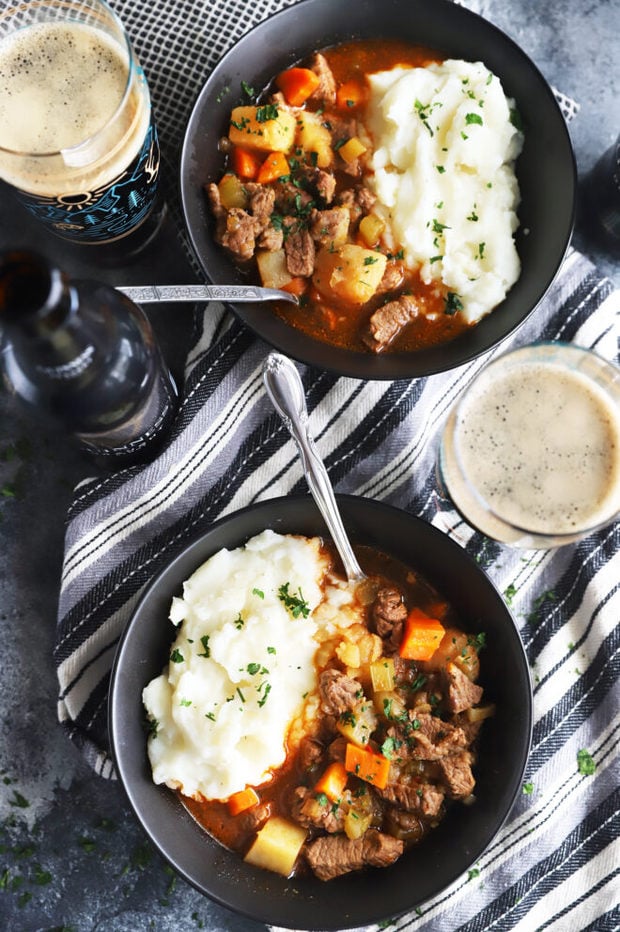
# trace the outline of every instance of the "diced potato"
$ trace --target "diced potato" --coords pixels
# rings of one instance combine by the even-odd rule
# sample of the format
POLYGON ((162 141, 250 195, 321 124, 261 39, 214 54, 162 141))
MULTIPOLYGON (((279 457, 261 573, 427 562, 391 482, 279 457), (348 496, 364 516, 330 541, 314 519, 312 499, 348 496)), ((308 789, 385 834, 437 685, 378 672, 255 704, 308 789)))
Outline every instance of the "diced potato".
POLYGON ((233 144, 252 149, 269 152, 288 152, 293 145, 297 126, 295 117, 291 111, 274 105, 262 106, 241 106, 234 108, 231 114, 229 133, 229 138, 233 144))
POLYGON ((347 628, 344 634, 344 638, 351 643, 357 645, 359 650, 360 662, 358 665, 367 665, 376 660, 381 656, 383 648, 383 642, 379 636, 368 631, 365 625, 358 623, 354 623, 347 628))
POLYGON ((287 267, 285 253, 283 249, 272 251, 262 250, 257 252, 256 259, 261 280, 264 287, 280 289, 292 281, 292 277, 289 272, 287 267))
POLYGON ((357 669, 361 666, 360 650, 358 645, 347 641, 343 640, 336 650, 336 654, 339 660, 347 667, 357 669))
POLYGON ((332 164, 333 154, 330 131, 322 123, 322 118, 315 113, 308 111, 300 114, 298 118, 297 137, 297 145, 306 153, 316 152, 316 163, 319 168, 327 168, 332 164))
POLYGON ((292 873, 297 858, 306 838, 306 831, 299 825, 281 817, 272 816, 264 825, 257 834, 255 839, 244 858, 245 861, 256 866, 273 871, 287 877, 292 873))
POLYGON ((488 704, 488 705, 467 709, 465 714, 468 721, 472 723, 483 721, 485 719, 494 715, 495 711, 495 704, 488 704))
POLYGON ((452 661, 473 681, 477 680, 480 665, 478 655, 475 646, 468 638, 467 634, 453 628, 446 628, 445 634, 431 659, 421 664, 420 668, 426 672, 434 672, 444 668, 447 662, 452 661))
POLYGON ((387 261, 386 257, 382 254, 354 244, 345 244, 333 251, 324 248, 317 254, 313 283, 319 292, 327 299, 340 299, 352 304, 359 305, 366 303, 375 293, 382 279, 387 261))
POLYGON ((377 728, 377 718, 370 702, 364 700, 352 710, 339 718, 336 726, 338 731, 350 742, 360 747, 365 747, 368 743, 372 733, 377 728))
POLYGON ((381 235, 385 229, 385 225, 384 221, 374 214, 368 214, 361 219, 359 226, 359 232, 366 245, 370 247, 376 246, 379 241, 381 235))
POLYGON ((226 209, 237 208, 243 209, 247 207, 248 197, 246 189, 240 179, 234 173, 226 173, 222 178, 218 184, 219 193, 221 205, 226 209))
POLYGON ((370 673, 373 691, 390 691, 394 689, 395 671, 393 657, 383 657, 370 663, 370 673))
POLYGON ((349 164, 353 162, 365 152, 367 151, 365 146, 358 137, 352 137, 338 149, 339 154, 344 161, 349 164))
POLYGON ((374 692, 373 701, 377 712, 389 719, 398 719, 406 713, 406 707, 403 701, 396 692, 392 690, 378 691, 374 692))
POLYGON ((353 840, 361 837, 371 825, 373 815, 369 812, 362 812, 355 808, 351 808, 346 815, 344 821, 344 829, 345 833, 349 839, 353 840))

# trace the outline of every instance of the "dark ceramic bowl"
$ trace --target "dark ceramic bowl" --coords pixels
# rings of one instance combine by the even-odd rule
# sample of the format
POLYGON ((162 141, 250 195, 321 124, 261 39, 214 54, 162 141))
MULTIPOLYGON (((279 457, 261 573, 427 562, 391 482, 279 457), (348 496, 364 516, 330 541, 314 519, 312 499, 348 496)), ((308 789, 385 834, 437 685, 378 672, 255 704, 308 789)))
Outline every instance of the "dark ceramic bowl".
POLYGON ((310 496, 268 500, 226 517, 181 553, 151 584, 137 608, 118 649, 110 690, 110 733, 118 774, 138 819, 159 851, 188 882, 220 904, 257 920, 296 929, 336 930, 363 925, 400 914, 435 896, 463 874, 479 858, 502 826, 519 792, 531 741, 532 697, 528 665, 517 629, 502 599, 485 574, 463 549, 435 528, 409 514, 374 501, 348 496, 337 497, 351 541, 368 544, 394 555, 422 573, 456 607, 464 626, 475 632, 486 631, 487 646, 481 656, 484 695, 496 703, 496 715, 485 722, 480 743, 475 805, 452 807, 441 824, 390 868, 346 876, 326 883, 315 879, 291 880, 244 863, 239 856, 221 846, 198 826, 168 788, 153 784, 147 755, 141 694, 144 686, 161 672, 168 659, 174 629, 167 619, 172 596, 181 594, 183 581, 207 558, 223 547, 233 548, 268 527, 280 533, 324 534, 324 524, 310 496))
POLYGON ((415 352, 378 354, 348 351, 312 339, 280 320, 266 305, 236 304, 231 307, 241 320, 267 342, 297 360, 341 374, 364 379, 416 378, 457 367, 496 345, 518 327, 536 307, 554 279, 570 241, 574 216, 576 168, 565 120, 545 79, 524 52, 506 35, 479 16, 448 0, 320 0, 305 0, 271 17, 246 34, 222 59, 209 76, 195 104, 187 129, 182 153, 180 182, 184 215, 194 249, 207 279, 216 284, 239 283, 243 280, 233 262, 214 241, 212 223, 203 189, 205 182, 218 181, 224 167, 217 140, 227 132, 230 109, 240 100, 242 80, 256 88, 264 88, 277 73, 315 50, 356 38, 396 38, 431 47, 449 56, 482 62, 501 79, 506 94, 515 99, 524 124, 525 143, 516 168, 521 190, 520 225, 516 240, 522 264, 521 276, 502 304, 472 329, 448 344, 415 352))

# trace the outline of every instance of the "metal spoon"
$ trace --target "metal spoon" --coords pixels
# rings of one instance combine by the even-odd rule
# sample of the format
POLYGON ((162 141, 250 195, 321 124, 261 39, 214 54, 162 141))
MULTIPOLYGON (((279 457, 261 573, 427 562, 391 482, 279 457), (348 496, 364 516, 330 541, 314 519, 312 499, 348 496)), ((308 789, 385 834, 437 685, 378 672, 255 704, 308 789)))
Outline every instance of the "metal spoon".
POLYGON ((137 303, 190 302, 210 301, 245 302, 254 302, 282 300, 298 304, 298 299, 295 295, 282 290, 252 286, 214 285, 198 284, 200 285, 156 285, 134 286, 116 286, 116 290, 121 292, 137 303))
POLYGON ((307 410, 302 382, 297 369, 290 359, 276 352, 270 352, 263 365, 263 380, 267 393, 297 445, 305 477, 312 495, 323 517, 343 563, 349 583, 359 582, 366 578, 357 561, 344 528, 328 473, 317 451, 309 431, 307 410))

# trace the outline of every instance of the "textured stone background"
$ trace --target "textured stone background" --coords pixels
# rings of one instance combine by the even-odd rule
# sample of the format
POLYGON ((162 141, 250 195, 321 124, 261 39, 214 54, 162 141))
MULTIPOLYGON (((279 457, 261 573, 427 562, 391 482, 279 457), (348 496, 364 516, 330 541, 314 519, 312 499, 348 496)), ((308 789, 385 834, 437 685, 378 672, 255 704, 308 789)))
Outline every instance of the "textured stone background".
MULTIPOLYGON (((94 778, 56 722, 56 680, 51 657, 63 536, 63 522, 73 483, 87 472, 86 464, 50 429, 29 422, 0 394, 0 534, 2 558, 0 562, 0 644, 0 928, 16 931, 63 929, 76 931, 137 932, 152 928, 162 932, 191 932, 196 929, 256 932, 265 927, 236 916, 208 901, 172 874, 146 842, 131 813, 118 784, 94 778)), ((620 74, 617 60, 620 10, 617 0, 473 0, 468 4, 509 34, 536 63, 548 81, 579 102, 580 111, 570 126, 580 177, 584 178, 620 130, 620 74)), ((59 243, 48 239, 24 217, 10 209, 0 190, 0 249, 15 244, 38 245, 61 258, 59 243)), ((155 260, 164 281, 181 282, 189 271, 171 233, 156 250, 143 258, 145 268, 155 260)), ((620 286, 620 263, 597 246, 579 218, 574 243, 620 286)), ((174 365, 179 365, 187 332, 180 326, 177 345, 168 348, 174 365)), ((158 328, 166 313, 165 306, 152 315, 158 328)), ((82 271, 80 260, 72 258, 73 271, 82 271)), ((102 276, 114 282, 113 273, 102 270, 102 276)))

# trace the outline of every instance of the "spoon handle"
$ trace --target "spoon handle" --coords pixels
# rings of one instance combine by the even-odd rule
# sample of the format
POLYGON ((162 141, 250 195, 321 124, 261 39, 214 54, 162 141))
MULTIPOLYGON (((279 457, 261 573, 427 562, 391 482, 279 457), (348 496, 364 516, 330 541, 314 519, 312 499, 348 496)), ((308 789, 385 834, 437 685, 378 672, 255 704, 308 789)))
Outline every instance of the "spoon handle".
POLYGON ((242 302, 255 302, 281 300, 298 303, 298 299, 290 293, 282 290, 253 286, 214 285, 196 284, 192 285, 154 285, 132 286, 116 286, 116 289, 138 303, 189 302, 211 301, 242 302))
POLYGON ((354 554, 342 522, 331 483, 326 468, 319 455, 309 431, 308 416, 303 387, 297 368, 287 357, 272 351, 263 364, 263 379, 266 390, 274 406, 297 445, 305 477, 312 495, 323 517, 343 563, 349 582, 359 581, 366 578, 354 554))

